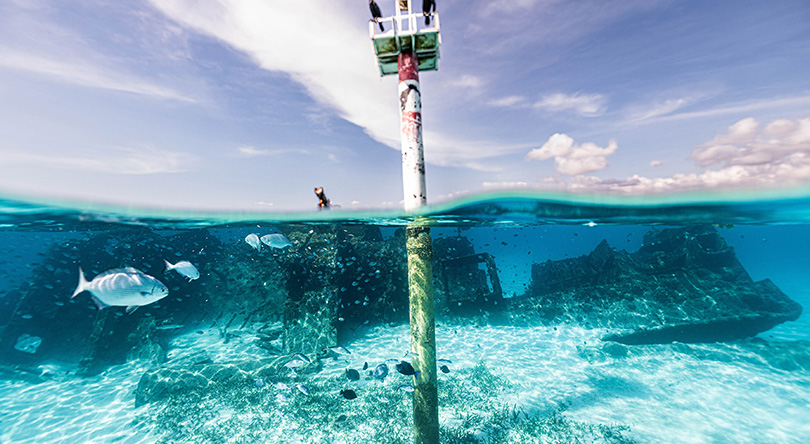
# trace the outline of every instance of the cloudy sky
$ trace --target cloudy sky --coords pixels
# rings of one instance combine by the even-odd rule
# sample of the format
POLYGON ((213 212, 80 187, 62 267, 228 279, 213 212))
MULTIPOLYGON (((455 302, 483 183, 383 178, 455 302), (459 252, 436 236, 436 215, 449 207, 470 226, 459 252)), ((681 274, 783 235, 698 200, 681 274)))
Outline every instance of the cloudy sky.
MULTIPOLYGON (((329 197, 344 208, 402 206, 397 79, 378 75, 368 35, 368 6, 366 0, 0 0, 0 194, 156 207, 287 211, 312 209, 316 203, 313 187, 324 186, 329 197)), ((421 74, 429 202, 435 203, 465 194, 501 188, 532 188, 583 193, 660 193, 734 187, 747 189, 810 183, 810 7, 808 0, 753 1, 559 0, 516 0, 504 1, 436 0, 441 17, 443 45, 439 71, 421 74)), ((393 1, 378 0, 386 16, 393 11, 393 1)))

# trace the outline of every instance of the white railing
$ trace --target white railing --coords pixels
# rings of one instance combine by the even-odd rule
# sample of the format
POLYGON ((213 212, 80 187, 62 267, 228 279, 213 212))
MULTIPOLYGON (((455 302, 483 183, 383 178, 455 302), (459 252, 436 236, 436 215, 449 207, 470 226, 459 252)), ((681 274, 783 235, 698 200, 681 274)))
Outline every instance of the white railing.
POLYGON ((425 14, 421 13, 413 13, 409 11, 400 11, 397 7, 397 14, 393 16, 383 17, 376 21, 374 20, 369 20, 369 31, 371 38, 392 37, 396 36, 413 35, 422 32, 440 32, 439 14, 435 12, 427 15, 431 18, 431 25, 424 25, 425 14), (379 31, 379 22, 383 25, 386 31, 379 31))

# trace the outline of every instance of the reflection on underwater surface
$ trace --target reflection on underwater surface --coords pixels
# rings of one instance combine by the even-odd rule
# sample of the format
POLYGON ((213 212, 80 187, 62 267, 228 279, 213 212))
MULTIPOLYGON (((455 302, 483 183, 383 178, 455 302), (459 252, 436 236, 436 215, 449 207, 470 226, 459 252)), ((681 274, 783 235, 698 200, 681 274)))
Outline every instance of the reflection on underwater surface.
MULTIPOLYGON (((30 211, 5 211, 0 220, 0 442, 335 442, 408 442, 412 441, 411 378, 396 371, 394 364, 408 359, 409 339, 403 226, 409 219, 244 221, 161 219, 41 208, 30 211), (113 268, 134 267, 166 284, 170 295, 125 316, 122 306, 96 310, 87 291, 70 300, 79 280, 79 264, 89 278, 113 268), (167 269, 165 263, 190 262, 200 274, 196 280, 167 269), (250 233, 275 239, 256 248, 244 240, 250 233), (383 379, 368 373, 385 362, 391 369, 383 379), (324 347, 345 346, 347 354, 325 352, 324 347), (289 363, 301 352, 313 362, 289 363)), ((437 353, 448 371, 438 373, 442 442, 807 442, 810 438, 810 381, 810 324, 802 310, 810 301, 810 229, 809 200, 770 201, 656 208, 608 205, 581 208, 577 202, 497 199, 464 204, 434 216, 434 280, 437 308, 437 353), (644 345, 624 344, 606 339, 615 334, 647 338, 644 345)))

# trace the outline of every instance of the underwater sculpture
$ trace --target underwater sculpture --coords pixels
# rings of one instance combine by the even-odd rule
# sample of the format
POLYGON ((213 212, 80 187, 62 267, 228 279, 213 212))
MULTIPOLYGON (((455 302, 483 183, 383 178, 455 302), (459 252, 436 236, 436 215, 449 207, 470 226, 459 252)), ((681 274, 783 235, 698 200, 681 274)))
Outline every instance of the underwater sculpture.
POLYGON ((642 247, 634 253, 614 249, 604 240, 589 255, 565 260, 535 263, 532 268, 532 284, 526 295, 511 301, 510 313, 515 320, 530 321, 537 318, 548 324, 566 323, 615 330, 604 339, 629 344, 684 342, 713 342, 746 338, 767 330, 783 322, 796 320, 803 309, 769 280, 754 282, 737 259, 733 249, 710 224, 690 227, 650 231, 645 235, 642 247))

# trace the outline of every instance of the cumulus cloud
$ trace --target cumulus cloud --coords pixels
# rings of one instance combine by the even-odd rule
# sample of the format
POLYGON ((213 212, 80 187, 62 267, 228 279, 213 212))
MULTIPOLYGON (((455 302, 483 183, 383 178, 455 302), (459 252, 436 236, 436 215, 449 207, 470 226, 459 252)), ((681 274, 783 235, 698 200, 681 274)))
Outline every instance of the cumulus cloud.
POLYGON ((748 118, 739 121, 729 127, 728 131, 719 135, 711 141, 695 149, 690 157, 703 167, 718 166, 723 167, 741 165, 777 165, 793 163, 797 159, 810 154, 810 118, 795 121, 785 120, 779 120, 772 122, 764 128, 760 128, 759 122, 752 118, 748 118))
POLYGON ((558 133, 551 136, 543 146, 532 150, 526 155, 526 160, 546 160, 554 158, 556 171, 564 174, 575 175, 583 174, 603 169, 608 166, 607 157, 615 153, 617 146, 616 141, 611 140, 608 146, 603 148, 593 143, 576 144, 573 138, 565 134, 558 133))
POLYGON ((601 94, 577 94, 570 95, 559 93, 544 96, 532 106, 535 108, 553 112, 570 111, 574 112, 582 116, 596 116, 601 114, 604 109, 605 99, 601 94))
POLYGON ((555 178, 554 183, 558 188, 584 192, 607 192, 623 194, 638 194, 687 191, 711 189, 754 189, 786 187, 810 184, 810 118, 794 120, 776 120, 763 127, 753 117, 738 121, 708 143, 695 148, 691 157, 706 171, 695 173, 681 173, 668 177, 653 178, 640 175, 636 175, 623 179, 604 179, 593 176, 576 176, 566 180, 555 178))

